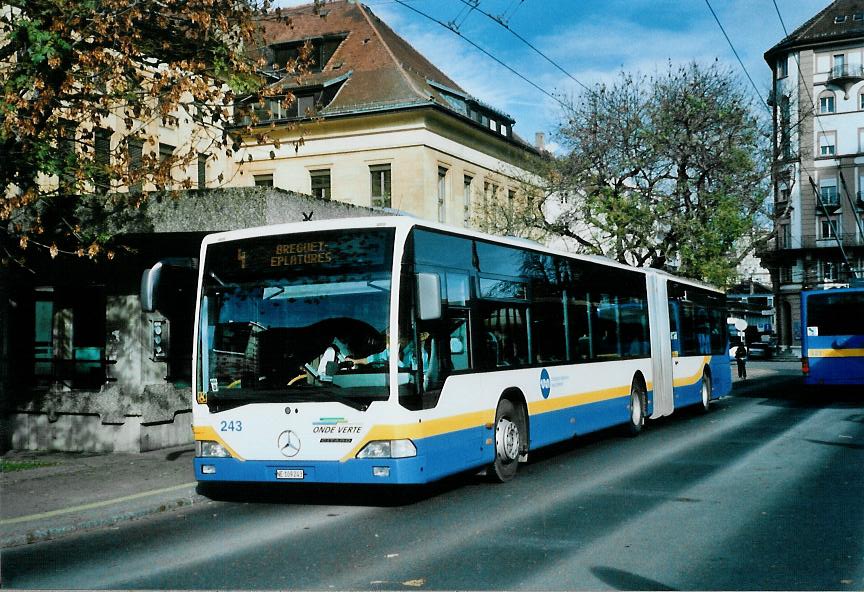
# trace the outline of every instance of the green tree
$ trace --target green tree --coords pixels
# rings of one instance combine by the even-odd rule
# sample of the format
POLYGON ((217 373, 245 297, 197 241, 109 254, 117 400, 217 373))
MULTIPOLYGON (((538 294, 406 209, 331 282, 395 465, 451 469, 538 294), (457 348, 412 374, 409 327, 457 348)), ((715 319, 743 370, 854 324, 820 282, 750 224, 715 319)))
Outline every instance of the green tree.
MULTIPOLYGON (((601 85, 570 102, 556 135, 567 154, 548 161, 538 172, 544 181, 536 186, 534 204, 543 204, 542 230, 575 240, 583 252, 604 255, 632 265, 676 270, 678 274, 726 286, 734 278, 736 266, 755 243, 766 238, 764 206, 768 192, 769 147, 764 123, 754 112, 754 106, 733 74, 715 63, 706 67, 693 63, 652 76, 639 76, 622 73, 612 85, 601 85), (567 199, 550 205, 552 195, 567 199)), ((535 211, 529 218, 538 221, 535 211)))
POLYGON ((0 257, 4 262, 21 261, 37 246, 56 257, 60 252, 94 257, 114 254, 116 236, 133 219, 147 195, 130 189, 154 186, 192 187, 192 181, 170 176, 204 154, 231 156, 237 147, 226 130, 237 97, 251 98, 246 104, 263 104, 271 89, 259 72, 261 65, 258 19, 282 17, 254 0, 8 0, 0 11, 0 187, 4 192, 0 213, 0 257), (144 131, 153 120, 176 126, 178 119, 195 122, 209 146, 177 146, 173 153, 160 155, 154 146, 158 140, 144 131))

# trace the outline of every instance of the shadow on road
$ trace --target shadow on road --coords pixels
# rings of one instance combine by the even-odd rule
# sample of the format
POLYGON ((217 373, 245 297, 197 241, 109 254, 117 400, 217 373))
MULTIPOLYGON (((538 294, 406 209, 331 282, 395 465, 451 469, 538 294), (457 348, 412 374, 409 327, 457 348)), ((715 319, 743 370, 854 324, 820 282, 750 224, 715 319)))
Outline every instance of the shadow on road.
POLYGON ((732 395, 736 397, 765 399, 764 405, 788 408, 814 409, 827 407, 836 408, 858 408, 864 406, 864 389, 859 386, 835 386, 831 385, 809 386, 804 384, 801 376, 772 376, 738 382, 733 385, 732 395))
POLYGON ((648 590, 669 591, 677 589, 665 585, 653 580, 636 575, 629 572, 613 568, 601 566, 596 566, 591 568, 592 574, 612 588, 618 590, 648 590))
POLYGON ((295 484, 245 483, 227 484, 199 483, 196 492, 213 500, 240 503, 302 505, 330 505, 353 506, 394 507, 409 505, 435 497, 466 486, 477 484, 483 477, 475 472, 453 476, 431 484, 406 486, 339 484, 295 484))

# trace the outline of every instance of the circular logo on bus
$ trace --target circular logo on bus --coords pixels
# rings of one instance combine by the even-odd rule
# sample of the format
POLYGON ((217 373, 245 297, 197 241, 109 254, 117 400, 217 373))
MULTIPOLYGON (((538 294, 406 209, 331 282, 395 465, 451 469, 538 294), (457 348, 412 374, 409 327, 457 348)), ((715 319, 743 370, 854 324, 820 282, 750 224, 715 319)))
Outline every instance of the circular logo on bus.
POLYGON ((301 443, 298 435, 291 430, 286 430, 280 434, 277 440, 277 446, 282 454, 287 457, 295 457, 299 452, 301 447, 301 443))
POLYGON ((540 374, 540 387, 541 393, 544 399, 546 399, 549 397, 551 390, 551 379, 547 369, 543 368, 540 374))

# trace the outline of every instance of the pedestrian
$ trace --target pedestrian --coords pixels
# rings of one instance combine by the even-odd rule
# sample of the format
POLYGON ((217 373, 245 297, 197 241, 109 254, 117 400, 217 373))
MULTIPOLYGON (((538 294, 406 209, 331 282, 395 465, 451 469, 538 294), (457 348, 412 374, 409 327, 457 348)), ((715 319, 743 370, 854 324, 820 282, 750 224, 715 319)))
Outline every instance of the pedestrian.
POLYGON ((747 349, 743 343, 742 343, 737 346, 735 352, 735 357, 737 365, 738 378, 742 379, 746 379, 746 371, 747 349))

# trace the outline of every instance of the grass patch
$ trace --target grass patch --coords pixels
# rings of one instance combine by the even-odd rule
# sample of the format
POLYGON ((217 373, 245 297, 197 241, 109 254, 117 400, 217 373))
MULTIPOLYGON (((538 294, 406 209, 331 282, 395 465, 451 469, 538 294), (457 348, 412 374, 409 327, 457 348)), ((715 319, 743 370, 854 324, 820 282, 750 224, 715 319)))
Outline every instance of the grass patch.
POLYGON ((12 460, 0 459, 0 473, 5 473, 21 471, 44 467, 57 465, 59 463, 34 460, 12 460))

